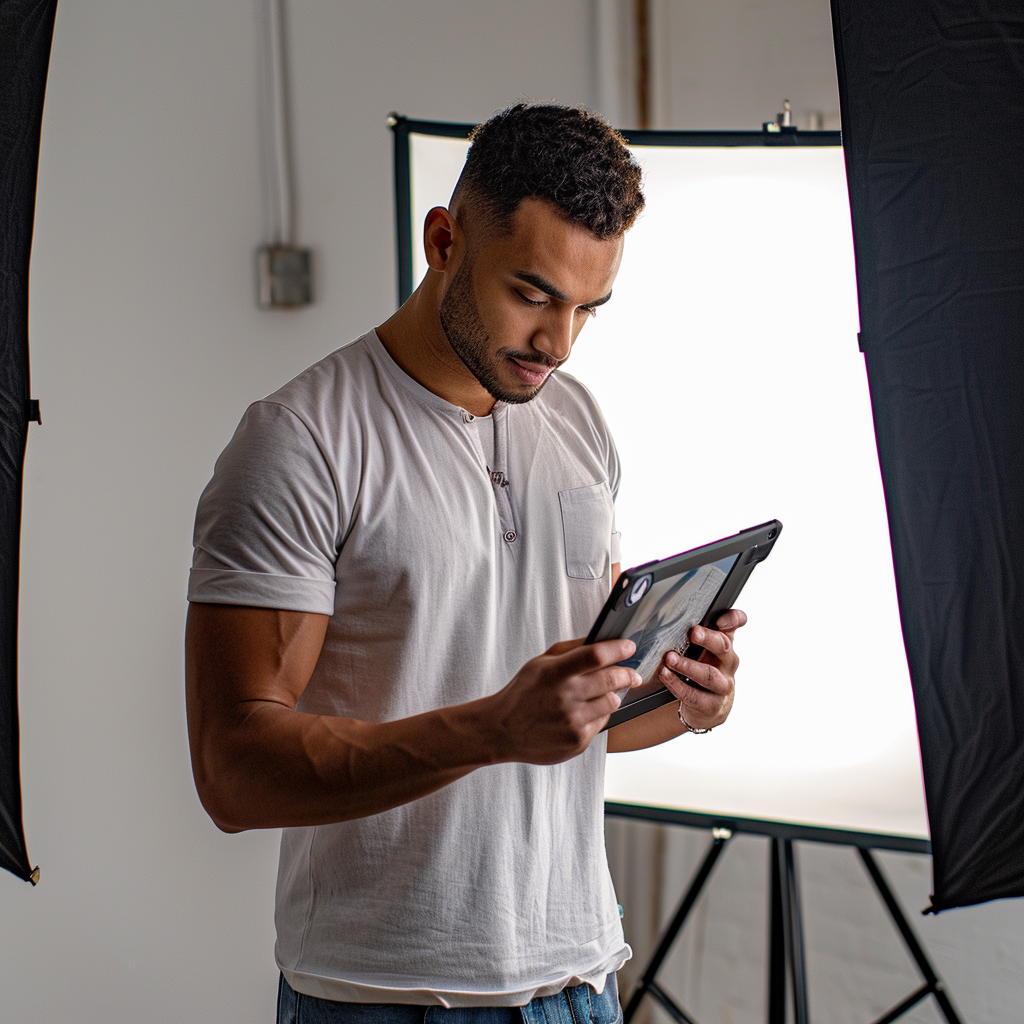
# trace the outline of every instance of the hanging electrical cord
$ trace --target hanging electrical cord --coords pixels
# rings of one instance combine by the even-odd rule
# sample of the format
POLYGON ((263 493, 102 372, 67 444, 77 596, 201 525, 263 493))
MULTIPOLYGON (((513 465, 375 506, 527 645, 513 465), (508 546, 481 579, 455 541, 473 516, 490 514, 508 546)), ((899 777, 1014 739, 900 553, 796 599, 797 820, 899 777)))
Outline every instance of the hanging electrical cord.
POLYGON ((284 0, 258 0, 257 71, 258 122, 265 226, 265 243, 258 251, 258 295, 260 305, 267 307, 296 307, 312 301, 310 250, 295 246, 295 211, 288 109, 286 41, 284 0))
POLYGON ((621 86, 622 40, 619 0, 594 0, 593 85, 596 109, 614 126, 622 126, 626 120, 622 115, 622 90, 621 86))
POLYGON ((634 0, 634 21, 636 40, 636 75, 635 82, 636 94, 637 122, 640 129, 647 130, 651 127, 651 86, 650 9, 649 0, 634 0))
POLYGON ((261 9, 261 46, 259 77, 260 123, 265 199, 267 210, 267 243, 273 245, 289 245, 293 243, 291 177, 283 37, 283 13, 281 0, 259 0, 261 9))

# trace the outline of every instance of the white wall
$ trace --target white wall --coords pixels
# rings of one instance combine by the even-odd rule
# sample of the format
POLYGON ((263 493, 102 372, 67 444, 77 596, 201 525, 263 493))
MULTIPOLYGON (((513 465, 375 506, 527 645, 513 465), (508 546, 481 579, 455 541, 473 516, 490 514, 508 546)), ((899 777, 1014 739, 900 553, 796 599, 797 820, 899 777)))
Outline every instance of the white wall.
MULTIPOLYGON (((794 123, 808 129, 812 112, 820 116, 822 128, 839 129, 840 123, 829 0, 649 0, 651 78, 649 99, 652 128, 699 130, 757 130, 780 111, 785 98, 791 101, 794 123)), ((625 127, 637 127, 636 64, 636 25, 633 0, 593 0, 602 28, 599 40, 615 34, 621 42, 618 61, 605 58, 595 68, 599 93, 606 97, 606 113, 619 118, 625 127)))
POLYGON ((9 876, 0 877, 0 1019, 26 1022, 253 1022, 273 1019, 272 903, 277 834, 223 835, 205 818, 192 789, 183 715, 182 640, 192 515, 215 458, 246 406, 321 355, 387 317, 395 298, 389 112, 478 121, 517 96, 587 101, 590 76, 587 3, 495 5, 430 2, 323 3, 295 0, 290 4, 300 235, 318 254, 318 302, 300 313, 257 310, 252 266, 263 223, 256 163, 253 0, 179 0, 175 3, 67 0, 59 6, 44 121, 32 282, 32 393, 41 400, 44 425, 32 429, 26 470, 21 650, 24 797, 29 850, 43 877, 35 889, 9 876))
MULTIPOLYGON (((517 4, 392 0, 366 4, 290 0, 290 15, 300 239, 317 251, 317 303, 301 313, 264 312, 255 308, 252 257, 263 224, 256 165, 253 0, 178 1, 61 0, 44 119, 32 283, 33 395, 41 400, 44 426, 32 428, 26 469, 21 648, 24 795, 29 851, 43 873, 38 888, 0 876, 2 1018, 24 1022, 259 1022, 273 1018, 272 901, 276 835, 223 836, 205 817, 192 790, 183 717, 181 650, 192 513, 213 462, 245 406, 309 362, 389 315, 395 295, 388 110, 432 118, 477 121, 515 97, 589 101, 593 82, 589 0, 522 0, 517 4)), ((991 1008, 1022 1003, 1019 951, 1009 936, 1022 922, 1018 904, 950 914, 945 964, 960 963, 954 990, 975 1021, 1007 1019, 991 1008), (981 979, 1003 994, 986 1003, 981 979)), ((776 59, 768 102, 713 105, 713 97, 746 95, 737 76, 709 55, 762 52, 764 19, 744 20, 734 11, 730 19, 696 21, 689 37, 705 54, 705 125, 677 104, 671 108, 676 127, 740 127, 773 113, 788 78, 786 60, 776 59)), ((698 969, 705 1022, 749 1019, 713 1001, 732 986, 749 1007, 760 990, 756 914, 739 961, 713 956, 714 943, 681 952, 672 980, 689 986, 698 969)), ((876 978, 871 948, 883 929, 844 932, 854 944, 827 978, 876 978)), ((676 829, 664 838, 666 894, 702 840, 676 829)), ((846 913, 863 902, 857 883, 825 867, 814 884, 846 913)), ((821 96, 834 86, 830 52, 820 41, 796 54, 821 96)), ((742 889, 750 908, 763 905, 762 879, 752 867, 742 889)), ((808 5, 820 24, 827 3, 808 5)))
POLYGON ((764 121, 773 120, 787 98, 791 100, 794 122, 807 129, 809 112, 821 114, 826 128, 839 129, 839 102, 834 63, 830 10, 828 0, 689 0, 651 0, 654 126, 694 129, 759 129, 764 121))

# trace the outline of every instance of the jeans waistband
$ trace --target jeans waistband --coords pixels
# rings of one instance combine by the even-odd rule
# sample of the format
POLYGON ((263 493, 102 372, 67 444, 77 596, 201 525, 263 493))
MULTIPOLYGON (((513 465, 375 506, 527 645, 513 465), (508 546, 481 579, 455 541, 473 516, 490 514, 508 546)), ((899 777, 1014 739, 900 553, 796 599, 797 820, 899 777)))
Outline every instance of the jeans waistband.
POLYGON ((295 992, 282 975, 279 986, 277 1024, 621 1024, 622 1012, 619 1004, 615 974, 609 974, 602 994, 586 984, 567 988, 553 995, 538 997, 521 1007, 466 1007, 450 1008, 409 1004, 371 1004, 338 1002, 295 992))

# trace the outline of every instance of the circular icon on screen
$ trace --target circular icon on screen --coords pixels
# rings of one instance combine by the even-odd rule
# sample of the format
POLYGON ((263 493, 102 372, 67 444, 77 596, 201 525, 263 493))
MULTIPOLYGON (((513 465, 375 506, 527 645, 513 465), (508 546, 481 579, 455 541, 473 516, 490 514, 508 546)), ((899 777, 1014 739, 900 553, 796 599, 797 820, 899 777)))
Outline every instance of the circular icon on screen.
POLYGON ((646 574, 633 581, 627 593, 624 606, 629 607, 641 600, 648 591, 653 581, 653 574, 646 574))

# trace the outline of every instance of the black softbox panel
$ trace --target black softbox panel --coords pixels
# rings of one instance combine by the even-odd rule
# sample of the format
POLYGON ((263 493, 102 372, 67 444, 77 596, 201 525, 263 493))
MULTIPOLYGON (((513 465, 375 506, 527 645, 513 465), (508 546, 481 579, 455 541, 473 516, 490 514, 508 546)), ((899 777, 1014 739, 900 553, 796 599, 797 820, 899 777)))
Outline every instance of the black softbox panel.
MULTIPOLYGON (((1024 6, 1017 0, 954 3, 896 0, 832 0, 844 137, 854 229, 862 331, 892 540, 903 628, 916 702, 931 830, 935 910, 1024 894, 1024 6)), ((860 711, 866 722, 885 713, 884 701, 870 703, 867 686, 860 711)), ((863 651, 868 685, 872 672, 869 640, 863 651)))
POLYGON ((42 109, 57 0, 0 0, 0 243, 0 865, 23 879, 35 878, 27 856, 22 819, 17 698, 17 611, 23 462, 29 417, 37 418, 39 412, 29 397, 28 362, 28 280, 42 109))

